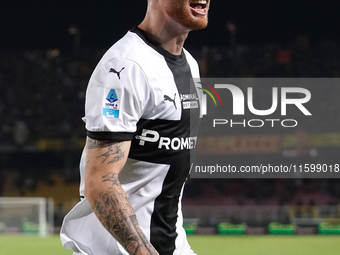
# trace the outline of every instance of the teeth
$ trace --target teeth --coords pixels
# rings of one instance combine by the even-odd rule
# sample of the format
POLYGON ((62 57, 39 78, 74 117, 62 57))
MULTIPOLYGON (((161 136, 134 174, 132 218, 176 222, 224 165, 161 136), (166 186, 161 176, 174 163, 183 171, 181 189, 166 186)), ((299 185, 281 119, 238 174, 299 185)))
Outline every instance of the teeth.
POLYGON ((205 4, 208 2, 205 0, 199 0, 191 3, 195 4, 205 4))
POLYGON ((203 9, 195 9, 197 8, 193 9, 198 12, 205 13, 205 10, 203 9))

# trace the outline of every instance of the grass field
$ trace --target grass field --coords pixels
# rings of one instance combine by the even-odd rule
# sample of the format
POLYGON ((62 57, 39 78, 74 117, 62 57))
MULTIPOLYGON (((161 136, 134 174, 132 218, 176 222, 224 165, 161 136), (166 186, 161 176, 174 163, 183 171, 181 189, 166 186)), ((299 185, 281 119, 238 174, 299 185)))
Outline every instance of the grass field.
MULTIPOLYGON (((336 255, 340 254, 340 236, 189 236, 188 238, 191 245, 195 252, 200 255, 251 255, 336 255)), ((41 238, 33 236, 0 235, 0 255, 72 255, 71 251, 63 249, 58 236, 54 236, 45 238, 41 238)))

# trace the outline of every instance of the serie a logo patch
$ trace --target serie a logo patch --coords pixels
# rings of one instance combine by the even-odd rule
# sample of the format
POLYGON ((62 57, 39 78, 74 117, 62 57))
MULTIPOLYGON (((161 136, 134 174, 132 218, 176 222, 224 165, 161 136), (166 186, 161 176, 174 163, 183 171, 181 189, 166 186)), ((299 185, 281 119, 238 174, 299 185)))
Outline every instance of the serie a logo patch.
POLYGON ((120 106, 119 108, 120 100, 119 102, 120 95, 120 89, 117 89, 105 88, 105 91, 103 101, 103 116, 116 118, 120 118, 119 117, 120 106))

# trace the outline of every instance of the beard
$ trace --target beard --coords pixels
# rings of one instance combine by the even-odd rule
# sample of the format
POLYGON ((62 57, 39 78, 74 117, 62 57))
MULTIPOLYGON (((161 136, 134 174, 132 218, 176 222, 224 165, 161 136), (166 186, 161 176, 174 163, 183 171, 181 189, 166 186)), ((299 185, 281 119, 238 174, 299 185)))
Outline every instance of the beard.
POLYGON ((207 16, 197 15, 192 14, 191 10, 189 9, 187 5, 187 1, 183 0, 171 0, 171 4, 167 5, 165 8, 166 13, 174 20, 178 23, 182 25, 184 27, 191 30, 195 30, 207 28, 208 20, 207 16))

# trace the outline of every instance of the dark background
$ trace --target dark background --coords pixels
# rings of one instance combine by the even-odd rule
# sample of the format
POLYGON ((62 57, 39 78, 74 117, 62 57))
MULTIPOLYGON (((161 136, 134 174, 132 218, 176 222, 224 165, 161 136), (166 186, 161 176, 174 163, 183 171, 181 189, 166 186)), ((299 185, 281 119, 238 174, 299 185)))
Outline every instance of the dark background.
MULTIPOLYGON (((75 0, 65 1, 22 1, 14 0, 3 3, 0 9, 0 49, 28 49, 57 47, 64 49, 72 47, 72 38, 67 32, 70 25, 75 25, 81 32, 80 47, 104 48, 108 47, 125 34, 127 30, 136 25, 143 19, 146 8, 146 0, 106 1, 75 0)), ((262 0, 244 0, 234 1, 212 0, 209 18, 210 24, 206 30, 192 33, 187 40, 187 45, 193 46, 216 45, 223 45, 229 42, 228 33, 226 29, 226 24, 231 21, 237 26, 237 43, 277 43, 284 44, 294 41, 298 35, 306 35, 313 42, 328 39, 340 41, 339 27, 340 23, 339 15, 340 3, 335 0, 278 0, 274 1, 262 0)))
MULTIPOLYGON (((85 91, 90 76, 104 51, 120 38, 131 28, 141 22, 145 14, 147 0, 99 1, 80 0, 58 1, 33 1, 3 0, 0 7, 0 196, 48 197, 51 193, 59 211, 55 220, 56 226, 60 226, 63 217, 79 198, 79 159, 85 140, 85 130, 83 121, 85 91), (68 31, 72 24, 80 30, 79 46, 68 31)), ((340 77, 340 47, 339 18, 340 2, 336 0, 240 0, 236 1, 212 0, 207 29, 191 33, 186 42, 186 47, 200 63, 202 77, 284 77, 340 77), (236 43, 233 44, 226 26, 230 21, 236 25, 236 43)), ((340 178, 334 179, 193 179, 187 183, 184 199, 184 205, 203 205, 207 208, 218 205, 338 205, 340 201, 340 178)), ((290 159, 297 164, 308 163, 325 163, 334 158, 338 162, 340 144, 338 140, 318 141, 315 146, 307 144, 306 135, 321 135, 335 132, 333 137, 338 137, 339 86, 328 90, 321 86, 312 95, 321 97, 323 103, 312 106, 314 117, 322 115, 327 119, 321 124, 300 126, 306 130, 295 133, 291 131, 295 143, 271 154, 261 153, 226 155, 231 164, 258 165, 263 162, 279 165, 290 159)), ((257 135, 249 132, 234 133, 228 130, 227 135, 257 135)), ((279 130, 262 130, 269 134, 279 130)), ((197 216, 186 214, 190 219, 197 216)), ((201 211, 191 210, 199 215, 201 211)))

